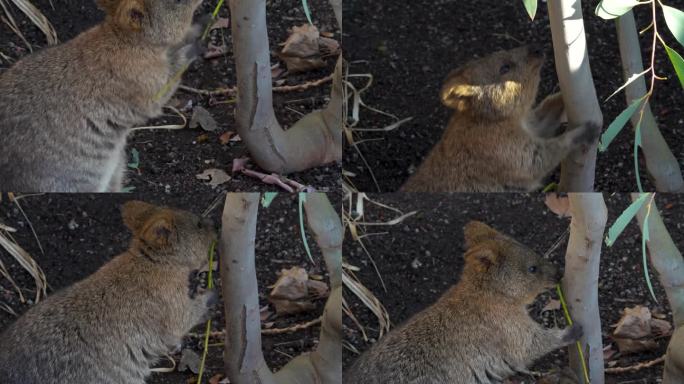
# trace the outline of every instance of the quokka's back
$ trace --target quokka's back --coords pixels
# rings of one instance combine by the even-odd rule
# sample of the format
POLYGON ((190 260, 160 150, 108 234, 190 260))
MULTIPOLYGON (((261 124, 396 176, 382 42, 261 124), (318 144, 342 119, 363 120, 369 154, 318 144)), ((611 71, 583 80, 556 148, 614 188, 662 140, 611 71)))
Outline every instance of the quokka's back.
POLYGON ((125 152, 126 138, 131 128, 161 114, 161 109, 178 86, 172 83, 172 77, 196 57, 199 28, 192 25, 193 13, 202 0, 99 0, 98 4, 107 14, 105 21, 64 44, 45 49, 22 59, 0 76, 0 188, 4 191, 31 192, 118 192, 122 190, 126 160, 125 152))
POLYGON ((205 319, 209 308, 216 300, 216 294, 197 284, 200 272, 209 269, 207 253, 217 234, 211 224, 190 213, 154 206, 140 202, 130 202, 124 205, 123 213, 124 221, 134 234, 128 250, 114 258, 91 276, 53 295, 29 310, 0 334, 0 381, 4 384, 144 384, 153 363, 180 344, 182 336, 205 319))

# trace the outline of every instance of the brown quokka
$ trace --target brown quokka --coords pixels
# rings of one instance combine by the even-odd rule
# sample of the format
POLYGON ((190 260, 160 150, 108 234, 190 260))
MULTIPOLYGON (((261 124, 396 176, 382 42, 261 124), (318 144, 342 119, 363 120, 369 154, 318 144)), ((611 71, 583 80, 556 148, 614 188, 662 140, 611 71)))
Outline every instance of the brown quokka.
POLYGON ((103 22, 64 44, 48 48, 22 59, 0 76, 0 190, 21 192, 118 192, 122 190, 126 162, 125 145, 131 128, 161 114, 162 108, 176 90, 179 81, 173 77, 197 56, 200 27, 192 24, 193 15, 202 0, 97 0, 98 6, 108 14, 103 22))
POLYGON ((479 222, 470 222, 465 228, 466 245, 465 264, 460 281, 443 295, 437 302, 382 338, 368 351, 361 356, 344 375, 345 382, 351 384, 442 384, 446 383, 471 384, 499 383, 516 372, 526 372, 529 365, 536 359, 554 350, 576 341, 582 334, 582 328, 576 325, 566 329, 545 329, 530 317, 526 308, 539 294, 555 285, 558 275, 555 267, 527 247, 479 222))
POLYGON ((560 94, 549 95, 537 108, 533 109, 540 79, 540 69, 545 56, 539 48, 525 46, 513 50, 496 52, 487 57, 472 61, 449 74, 441 91, 441 99, 444 104, 455 111, 441 139, 431 151, 412 177, 401 187, 405 191, 445 191, 490 192, 510 190, 531 190, 539 188, 543 178, 553 171, 571 151, 594 142, 600 131, 600 127, 589 124, 558 134, 560 126, 565 117, 563 100, 560 94))
POLYGON ((202 273, 208 270, 208 251, 216 236, 212 223, 190 213, 156 206, 137 201, 125 203, 122 212, 124 222, 134 234, 129 249, 113 259, 92 275, 70 287, 64 289, 29 310, 0 335, 0 381, 4 384, 143 384, 156 360, 180 344, 182 336, 207 317, 208 309, 217 299, 216 293, 203 288, 200 281, 202 273))

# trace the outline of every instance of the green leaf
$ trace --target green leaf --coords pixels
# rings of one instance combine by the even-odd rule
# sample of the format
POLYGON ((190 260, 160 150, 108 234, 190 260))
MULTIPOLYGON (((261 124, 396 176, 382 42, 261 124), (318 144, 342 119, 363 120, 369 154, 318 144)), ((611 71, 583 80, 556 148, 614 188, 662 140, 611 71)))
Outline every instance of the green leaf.
POLYGON ((617 116, 615 120, 611 123, 607 129, 601 136, 599 144, 599 151, 603 152, 606 151, 609 145, 626 124, 632 116, 636 111, 642 102, 643 98, 635 100, 622 112, 617 116))
POLYGON ((663 44, 672 63, 678 78, 683 89, 684 87, 684 59, 677 52, 666 45, 663 44))
POLYGON ((537 10, 538 4, 538 0, 523 0, 524 5, 529 16, 530 16, 531 20, 534 20, 537 10))
POLYGON ((309 24, 313 25, 311 14, 308 4, 308 0, 302 0, 302 5, 309 24))
POLYGON ((679 43, 684 47, 684 12, 670 6, 662 5, 664 18, 669 29, 679 43))
POLYGON ((311 262, 314 263, 306 235, 305 233, 304 222, 303 206, 306 201, 307 195, 306 193, 298 193, 299 200, 299 212, 300 230, 303 243, 307 254, 311 262))
POLYGON ((633 218, 638 211, 643 205, 646 200, 651 194, 641 194, 639 198, 635 201, 626 209, 622 213, 616 220, 610 228, 606 237, 605 242, 608 247, 612 246, 615 242, 615 241, 623 231, 627 225, 633 218))
POLYGON ((640 180, 639 165, 638 148, 642 145, 641 128, 641 118, 637 124, 635 128, 634 152, 634 158, 635 174, 638 190, 641 193, 643 193, 642 185, 640 180))
POLYGON ((639 4, 639 1, 635 0, 602 0, 597 7, 595 11, 596 15, 604 19, 613 19, 619 17, 628 12, 635 6, 639 4))
POLYGON ((139 167, 140 163, 139 152, 134 147, 131 152, 132 162, 128 163, 128 167, 137 170, 139 167))
POLYGON ((268 208, 271 204, 278 194, 277 192, 265 192, 262 197, 261 202, 263 208, 268 208))
POLYGON ((642 232, 642 256, 643 266, 646 282, 650 293, 657 304, 658 301, 655 295, 653 287, 651 282, 648 268, 647 257, 647 242, 650 241, 649 228, 649 223, 650 209, 648 209, 644 219, 643 227, 642 232))

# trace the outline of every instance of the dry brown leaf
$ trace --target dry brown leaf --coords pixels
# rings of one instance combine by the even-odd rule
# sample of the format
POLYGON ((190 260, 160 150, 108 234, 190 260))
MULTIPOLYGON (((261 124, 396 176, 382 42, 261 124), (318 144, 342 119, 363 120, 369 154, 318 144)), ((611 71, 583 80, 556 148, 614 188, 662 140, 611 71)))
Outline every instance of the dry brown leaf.
POLYGON ((196 106, 193 110, 193 114, 190 121, 189 126, 192 130, 200 126, 206 131, 212 132, 218 130, 218 124, 209 111, 204 108, 200 106, 196 106))
POLYGON ((273 286, 269 296, 269 300, 274 306, 278 315, 298 313, 313 310, 315 307, 311 300, 313 298, 327 296, 328 292, 328 288, 326 284, 319 281, 310 280, 307 272, 303 268, 297 267, 293 267, 289 269, 283 269, 279 278, 273 286))
POLYGON ((288 72, 292 73, 303 72, 325 67, 326 63, 322 57, 333 55, 339 52, 339 43, 335 40, 321 36, 317 28, 309 24, 305 24, 298 27, 293 27, 290 35, 286 41, 282 44, 283 48, 279 54, 279 56, 287 66, 288 72))
POLYGON ((220 17, 218 17, 213 24, 210 29, 210 30, 221 29, 226 29, 230 27, 230 18, 220 17))
POLYGON ((219 46, 209 43, 206 51, 204 55, 205 60, 206 59, 211 59, 223 56, 227 51, 227 48, 225 44, 223 44, 219 46))
POLYGON ((640 339, 651 336, 651 319, 652 319, 650 311, 647 307, 639 306, 638 305, 632 308, 625 308, 623 316, 617 324, 613 334, 614 338, 633 339, 640 339))
POLYGON ((658 346, 656 342, 650 339, 642 340, 637 340, 625 338, 614 338, 614 339, 621 354, 625 355, 639 352, 655 350, 658 346))
POLYGON ((196 175, 196 178, 207 182, 207 184, 214 188, 231 180, 231 177, 224 171, 219 169, 211 168, 213 169, 208 169, 204 171, 200 174, 196 175))
POLYGON ((224 133, 219 137, 219 140, 222 145, 227 145, 230 141, 232 137, 236 135, 236 133, 232 131, 228 131, 224 133))

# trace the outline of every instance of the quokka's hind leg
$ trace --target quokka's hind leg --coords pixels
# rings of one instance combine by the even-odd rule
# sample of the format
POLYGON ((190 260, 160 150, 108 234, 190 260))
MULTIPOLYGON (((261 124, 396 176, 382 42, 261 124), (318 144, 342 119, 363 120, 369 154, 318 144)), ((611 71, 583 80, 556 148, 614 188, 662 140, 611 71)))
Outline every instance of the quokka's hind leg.
POLYGON ((535 136, 542 138, 551 138, 557 136, 560 130, 560 125, 567 120, 564 103, 561 93, 556 93, 545 98, 533 111, 525 125, 528 131, 535 136))

